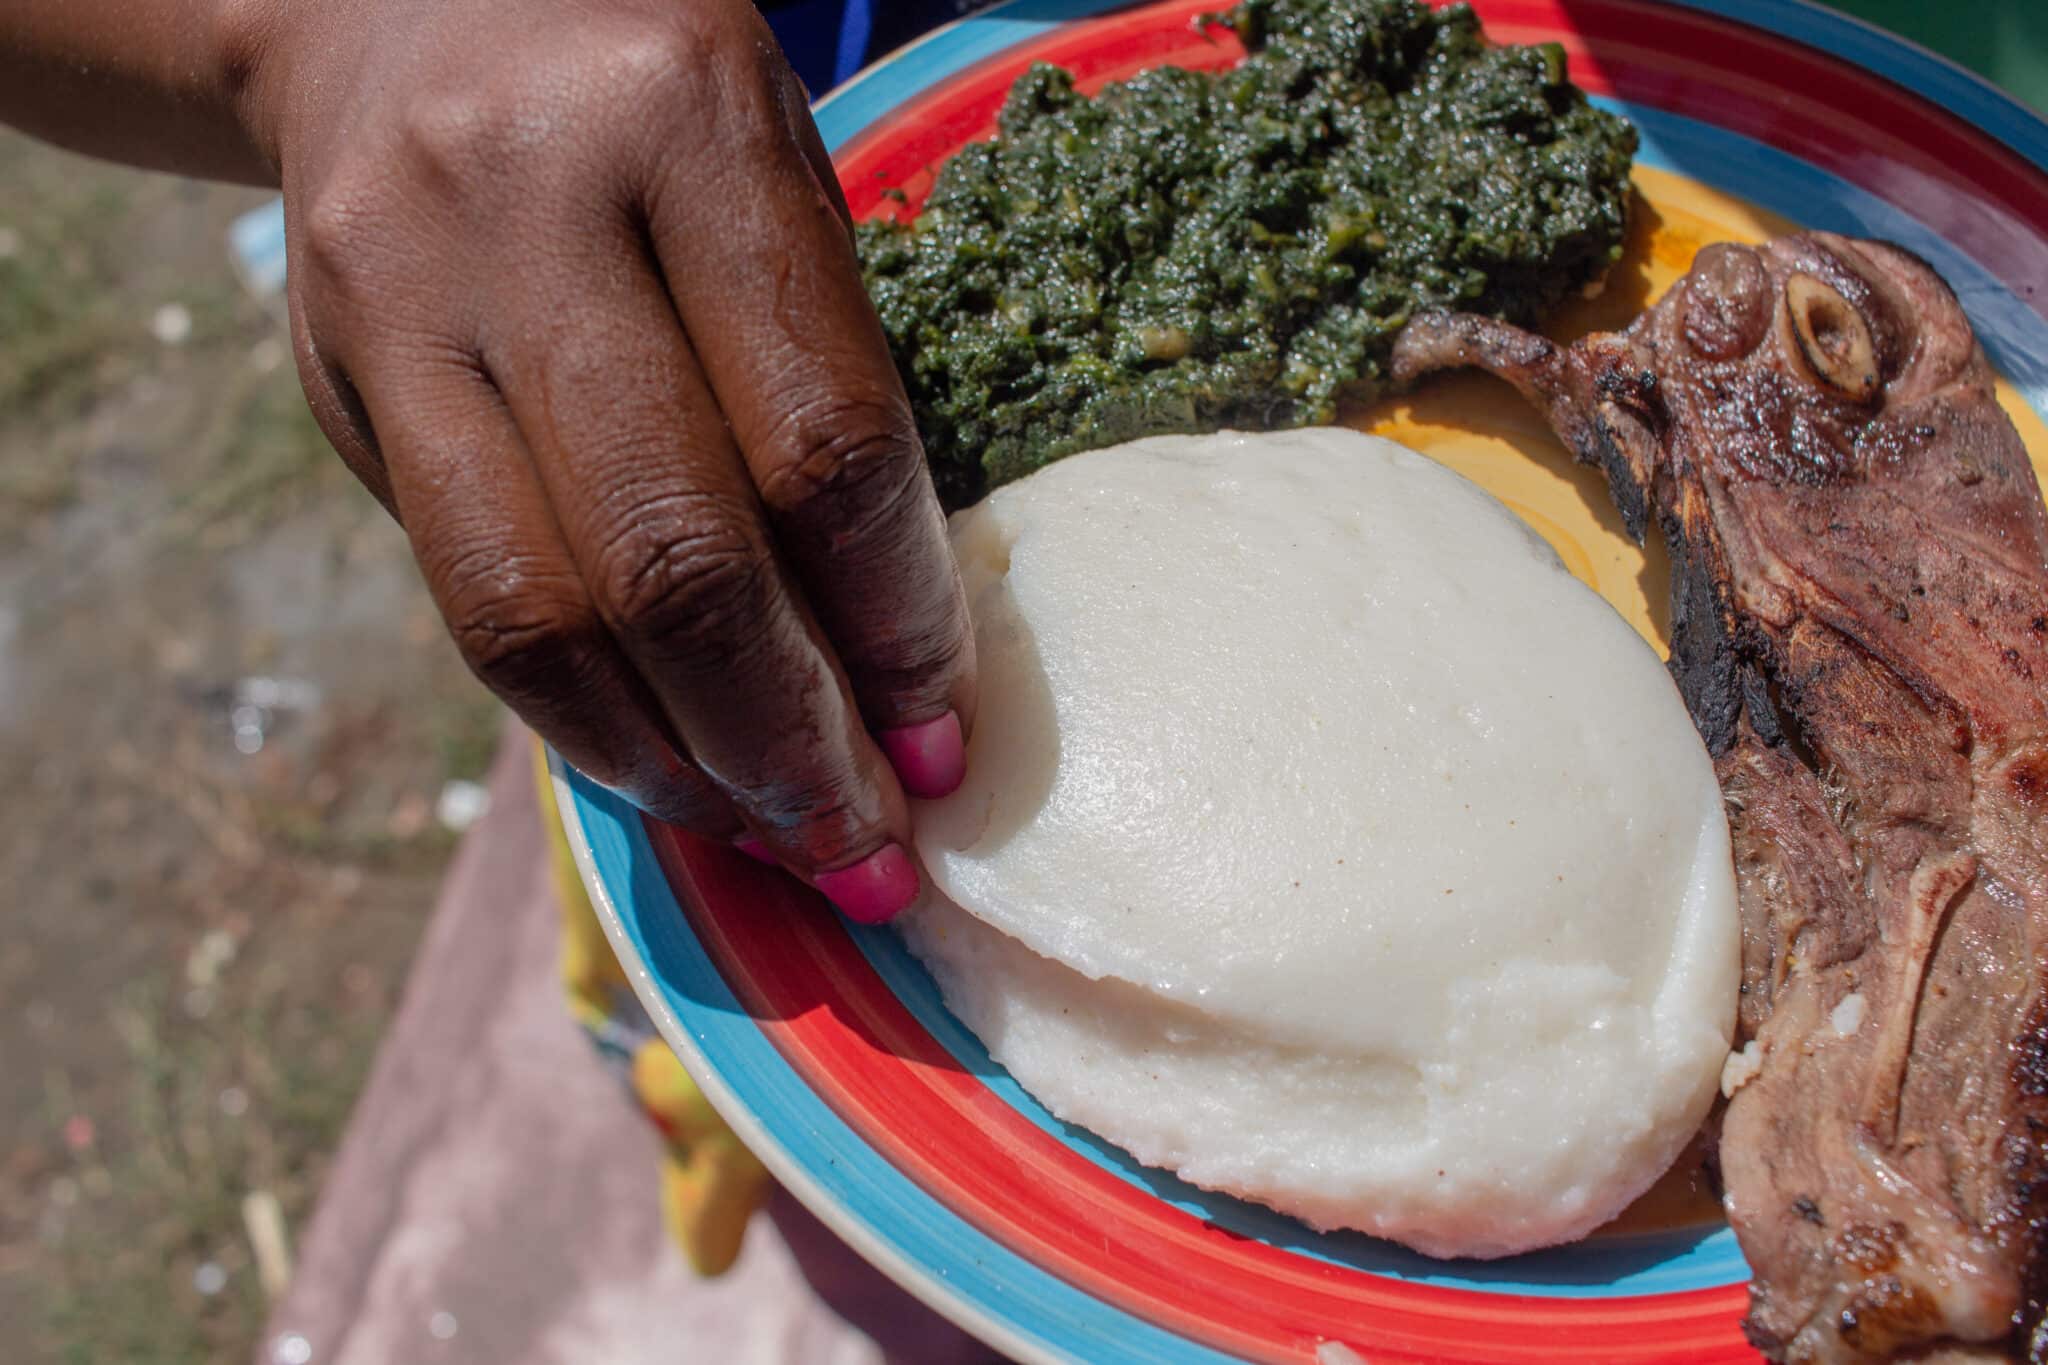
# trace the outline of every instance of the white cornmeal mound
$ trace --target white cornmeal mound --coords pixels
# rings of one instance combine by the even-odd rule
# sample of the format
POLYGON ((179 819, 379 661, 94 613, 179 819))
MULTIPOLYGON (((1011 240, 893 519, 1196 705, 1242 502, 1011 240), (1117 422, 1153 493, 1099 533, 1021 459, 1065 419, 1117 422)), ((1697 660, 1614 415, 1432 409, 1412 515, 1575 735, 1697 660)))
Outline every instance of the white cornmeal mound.
POLYGON ((1737 930, 1729 842, 1711 766, 1656 655, 1501 504, 1446 468, 1382 439, 1328 431, 1148 440, 1063 460, 958 517, 953 530, 977 630, 982 691, 965 786, 917 810, 918 847, 937 890, 905 926, 956 1013, 1021 1084, 1056 1113, 1197 1184, 1262 1201, 1321 1228, 1360 1228, 1438 1255, 1498 1256, 1581 1236, 1623 1208, 1662 1172, 1697 1129, 1720 1082, 1738 993, 1737 930))

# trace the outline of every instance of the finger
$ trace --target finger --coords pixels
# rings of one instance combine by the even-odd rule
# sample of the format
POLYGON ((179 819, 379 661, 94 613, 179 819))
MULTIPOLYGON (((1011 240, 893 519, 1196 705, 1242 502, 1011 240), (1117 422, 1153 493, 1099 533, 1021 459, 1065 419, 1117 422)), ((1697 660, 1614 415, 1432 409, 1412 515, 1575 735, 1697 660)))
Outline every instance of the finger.
POLYGON ((655 171, 648 197, 649 232, 686 331, 768 509, 776 537, 847 673, 868 724, 892 738, 886 748, 922 758, 901 770, 908 787, 922 795, 948 790, 960 779, 960 731, 973 717, 974 653, 964 596, 908 404, 830 193, 796 138, 744 136, 745 119, 781 128, 791 116, 810 123, 804 109, 752 110, 738 94, 706 116, 736 123, 705 135, 755 149, 744 167, 712 170, 713 186, 679 157, 655 171))
MULTIPOLYGON (((965 760, 964 734, 961 713, 972 708, 971 686, 966 697, 954 698, 950 685, 948 700, 956 703, 934 718, 922 721, 910 720, 903 714, 918 708, 898 707, 899 724, 890 724, 888 697, 874 701, 866 708, 871 721, 878 725, 877 740, 908 794, 932 799, 951 793, 964 778, 965 760)), ((838 175, 809 110, 807 97, 794 71, 784 70, 782 112, 785 125, 851 240, 854 223, 838 175)), ((823 590, 813 587, 813 596, 824 596, 823 590)), ((966 671, 971 679, 972 659, 966 671)), ((971 647, 971 630, 965 642, 971 647)))
POLYGON ((810 111, 808 94, 793 70, 785 62, 782 66, 780 111, 783 125, 795 142, 826 195, 848 236, 852 237, 853 221, 838 174, 810 111))
POLYGON ((288 297, 290 327, 294 358, 303 391, 316 423, 347 467, 396 520, 397 513, 387 472, 359 394, 338 364, 316 343, 309 323, 305 301, 295 288, 288 297))
POLYGON ((603 625, 585 588, 510 414, 486 374, 446 360, 415 358, 408 363, 376 365, 364 383, 367 406, 387 452, 392 493, 429 587, 465 659, 481 679, 578 770, 623 794, 656 816, 710 837, 732 839, 743 827, 722 793, 677 750, 655 700, 603 625))
POLYGON ((909 821, 900 790, 864 730, 844 679, 774 552, 754 488, 631 222, 622 214, 612 233, 585 232, 535 260, 534 277, 504 305, 515 345, 486 359, 498 375, 598 612, 653 691, 688 751, 774 853, 854 915, 882 919, 915 896, 916 876, 906 854, 909 821))

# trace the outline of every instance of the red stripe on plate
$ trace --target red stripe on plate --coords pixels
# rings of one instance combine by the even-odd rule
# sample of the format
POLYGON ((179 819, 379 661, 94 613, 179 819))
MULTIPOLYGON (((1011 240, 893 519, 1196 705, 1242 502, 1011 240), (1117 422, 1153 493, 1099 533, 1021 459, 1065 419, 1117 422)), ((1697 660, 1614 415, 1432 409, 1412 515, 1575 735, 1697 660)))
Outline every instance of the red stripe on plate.
POLYGON ((1381 1359, 1433 1360, 1490 1346, 1525 1361, 1754 1360, 1738 1332, 1747 1292, 1740 1286, 1661 1296, 1573 1299, 1481 1293, 1384 1278, 1238 1237, 1143 1192, 1074 1151, 1009 1107, 932 1038, 880 979, 824 903, 792 881, 735 854, 650 822, 651 840, 694 930, 734 993, 782 1056, 855 1132, 921 1188, 989 1236, 1066 1281, 1164 1328, 1254 1361, 1299 1362, 1325 1340, 1350 1343, 1381 1359))
POLYGON ((1215 0, 1169 0, 1067 25, 971 67, 901 105, 842 146, 835 158, 853 216, 860 220, 897 207, 883 193, 893 189, 904 194, 911 212, 923 204, 938 165, 967 143, 993 135, 1001 105, 1015 79, 1036 62, 1048 62, 1073 72, 1078 88, 1089 91, 1164 64, 1199 70, 1223 70, 1243 60, 1244 49, 1230 29, 1199 24, 1200 16, 1228 6, 1215 0))
POLYGON ((2035 307, 2048 307, 2034 292, 2048 277, 2048 177, 2000 142, 1939 107, 1869 71, 1801 44, 1695 10, 1624 0, 1484 0, 1477 6, 1491 36, 1505 44, 1561 40, 1575 81, 1588 91, 1688 116, 1759 141, 1820 167, 1900 208, 1970 255, 2035 307))

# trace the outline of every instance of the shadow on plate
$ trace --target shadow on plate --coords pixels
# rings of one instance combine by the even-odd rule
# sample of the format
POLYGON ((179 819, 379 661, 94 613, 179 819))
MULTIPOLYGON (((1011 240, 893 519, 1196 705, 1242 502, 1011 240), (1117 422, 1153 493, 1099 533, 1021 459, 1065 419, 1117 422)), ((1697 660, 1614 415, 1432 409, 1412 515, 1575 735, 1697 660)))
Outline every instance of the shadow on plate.
POLYGON ((869 928, 850 933, 880 981, 962 1070, 978 1077, 1010 1107, 1084 1158, 1224 1233, 1377 1275, 1484 1289, 1521 1292, 1597 1287, 1613 1292, 1650 1293, 1712 1279, 1722 1283, 1743 1277, 1730 1232, 1719 1220, 1652 1231, 1596 1235, 1576 1244, 1496 1261, 1441 1261, 1357 1232, 1319 1233, 1292 1218, 1233 1196, 1200 1189, 1167 1172, 1146 1166, 1086 1129, 1063 1122, 1042 1107, 993 1060, 978 1038, 947 1011, 935 981, 892 931, 869 928))

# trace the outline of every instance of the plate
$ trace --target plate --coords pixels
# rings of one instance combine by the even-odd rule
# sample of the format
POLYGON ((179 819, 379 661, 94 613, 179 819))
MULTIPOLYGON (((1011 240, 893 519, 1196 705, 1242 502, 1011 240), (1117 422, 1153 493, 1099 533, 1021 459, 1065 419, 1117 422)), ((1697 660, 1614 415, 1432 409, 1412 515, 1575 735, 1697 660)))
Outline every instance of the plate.
MULTIPOLYGON (((851 1244, 914 1293, 1016 1360, 1089 1362, 1720 1361, 1755 1359, 1740 1334, 1747 1271, 1730 1231, 1717 1224, 1604 1234, 1574 1246, 1486 1264, 1435 1262, 1359 1235, 1319 1235, 1290 1220, 1147 1169, 1036 1105, 946 1012, 931 980, 888 930, 846 925, 810 892, 730 851, 660 825, 555 761, 559 808, 595 905, 642 1002, 719 1110, 788 1187, 851 1244)), ((1865 25, 1788 0, 1476 0, 1488 34, 1502 43, 1562 42, 1576 83, 1642 133, 1629 252, 1605 292, 1557 321, 1561 334, 1623 323, 1677 277, 1705 241, 1762 238, 1791 224, 1896 240, 1930 260, 1955 287, 2004 381, 1999 394, 2040 464, 2048 441, 2048 124, 1961 70, 1865 25)), ((1066 65, 1087 89, 1161 63, 1218 69, 1242 56, 1234 42, 1193 22, 1220 0, 1171 0, 1121 9, 1093 0, 1017 0, 899 50, 820 103, 815 114, 857 217, 895 209, 891 189, 916 205, 946 155, 988 132, 1009 82, 1033 59, 1066 65)), ((1505 386, 1463 376, 1352 419, 1423 449, 1501 495, 1652 642, 1662 644, 1663 563, 1628 544, 1596 475, 1577 468, 1505 386)))

